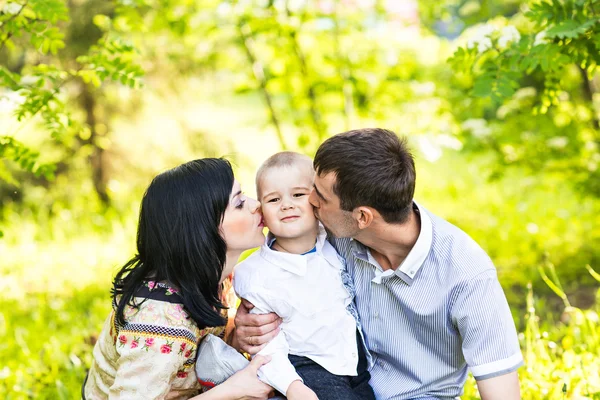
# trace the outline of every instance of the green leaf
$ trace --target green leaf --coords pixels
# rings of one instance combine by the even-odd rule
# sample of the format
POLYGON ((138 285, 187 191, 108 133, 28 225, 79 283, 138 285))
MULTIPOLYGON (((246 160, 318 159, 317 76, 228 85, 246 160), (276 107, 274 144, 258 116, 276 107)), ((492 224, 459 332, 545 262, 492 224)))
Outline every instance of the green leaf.
POLYGON ((93 16, 93 21, 94 25, 95 25, 103 31, 107 31, 111 28, 112 22, 112 21, 108 16, 100 14, 93 16))
POLYGON ((552 38, 557 37, 562 39, 566 38, 570 38, 574 39, 585 33, 590 27, 597 23, 599 19, 595 18, 581 23, 576 20, 565 20, 549 29, 548 29, 546 33, 547 37, 552 38))

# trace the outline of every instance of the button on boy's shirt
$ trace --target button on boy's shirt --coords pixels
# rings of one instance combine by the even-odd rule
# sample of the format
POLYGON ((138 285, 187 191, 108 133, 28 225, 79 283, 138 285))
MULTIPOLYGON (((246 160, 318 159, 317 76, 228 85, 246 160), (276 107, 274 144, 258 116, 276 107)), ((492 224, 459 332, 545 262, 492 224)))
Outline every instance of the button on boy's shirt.
POLYGON ((378 399, 410 399, 418 397, 454 398, 462 394, 468 367, 478 381, 515 371, 522 365, 523 361, 513 320, 493 263, 482 249, 464 232, 415 203, 414 207, 421 217, 421 229, 417 242, 402 264, 395 270, 383 270, 371 254, 368 248, 357 241, 346 238, 332 240, 340 255, 345 258, 348 273, 354 284, 356 295, 355 300, 366 341, 374 363, 371 369, 371 384, 378 399))
POLYGON ((251 312, 258 313, 276 312, 282 319, 281 333, 258 354, 269 354, 273 359, 259 370, 259 377, 284 394, 291 382, 299 378, 287 357, 288 353, 309 358, 336 375, 357 376, 358 356, 356 334, 356 320, 346 309, 352 300, 342 281, 343 264, 335 250, 327 240, 325 231, 321 228, 316 243, 316 251, 301 255, 279 252, 269 249, 268 242, 236 267, 234 278, 234 287, 238 296, 251 302, 255 307, 251 312))

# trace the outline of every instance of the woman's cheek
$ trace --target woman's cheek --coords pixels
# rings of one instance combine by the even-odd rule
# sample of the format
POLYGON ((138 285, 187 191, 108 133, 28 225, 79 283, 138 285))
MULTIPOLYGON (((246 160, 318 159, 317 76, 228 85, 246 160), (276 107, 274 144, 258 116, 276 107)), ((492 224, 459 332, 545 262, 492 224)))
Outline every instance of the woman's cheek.
POLYGON ((239 218, 233 226, 232 225, 231 234, 238 240, 243 239, 243 236, 249 233, 250 229, 249 219, 247 218, 239 218))

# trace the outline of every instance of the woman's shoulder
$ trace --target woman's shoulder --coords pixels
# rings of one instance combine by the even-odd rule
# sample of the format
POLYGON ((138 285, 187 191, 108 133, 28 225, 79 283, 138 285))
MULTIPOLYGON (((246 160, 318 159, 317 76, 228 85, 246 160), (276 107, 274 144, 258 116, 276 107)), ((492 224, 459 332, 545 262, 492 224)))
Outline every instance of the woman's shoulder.
POLYGON ((137 291, 133 299, 132 304, 125 307, 123 315, 126 323, 118 330, 131 330, 145 334, 150 333, 187 337, 193 341, 198 341, 201 332, 196 323, 184 309, 183 301, 177 289, 168 284, 151 281, 147 281, 137 291))

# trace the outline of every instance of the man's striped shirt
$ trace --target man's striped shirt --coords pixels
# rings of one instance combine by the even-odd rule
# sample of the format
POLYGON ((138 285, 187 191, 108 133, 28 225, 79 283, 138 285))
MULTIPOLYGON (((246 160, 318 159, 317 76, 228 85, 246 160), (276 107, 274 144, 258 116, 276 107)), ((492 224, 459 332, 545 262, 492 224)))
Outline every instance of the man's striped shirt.
POLYGON ((515 371, 523 362, 514 323, 494 266, 487 254, 464 232, 415 203, 414 207, 421 219, 421 229, 417 242, 401 265, 395 270, 383 270, 366 247, 357 241, 346 238, 331 240, 339 253, 345 260, 347 271, 353 282, 356 304, 366 343, 371 355, 371 384, 378 399, 453 399, 461 395, 469 367, 477 381, 515 371))

